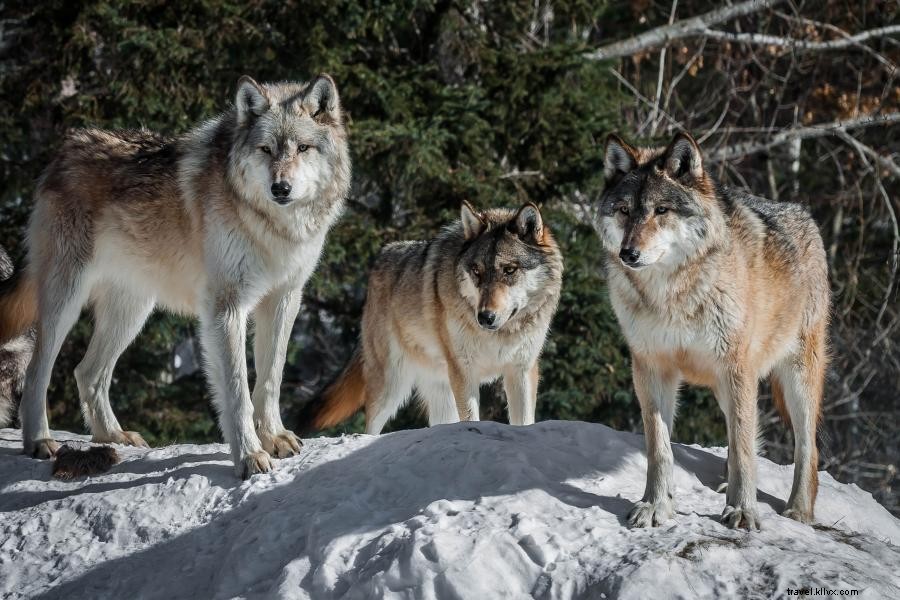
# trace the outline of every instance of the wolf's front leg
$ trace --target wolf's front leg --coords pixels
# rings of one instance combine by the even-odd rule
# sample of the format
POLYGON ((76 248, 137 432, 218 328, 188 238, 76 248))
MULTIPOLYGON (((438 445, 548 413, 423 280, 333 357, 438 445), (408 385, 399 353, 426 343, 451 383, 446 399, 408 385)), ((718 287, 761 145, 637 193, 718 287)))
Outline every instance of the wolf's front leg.
POLYGON ((756 496, 757 382, 757 378, 738 372, 730 372, 717 388, 716 394, 724 394, 728 400, 720 404, 729 408, 727 421, 728 437, 726 507, 723 512, 722 523, 731 528, 759 529, 759 521, 756 496))
POLYGON ((451 388, 453 392, 460 421, 476 421, 480 420, 479 400, 479 383, 476 381, 472 381, 462 367, 454 364, 450 366, 449 371, 451 388))
POLYGON ((536 403, 539 372, 537 361, 529 367, 511 366, 503 371, 503 383, 507 402, 510 424, 517 425, 530 425, 535 423, 535 417, 536 403))
POLYGON ((253 312, 255 326, 254 341, 254 354, 256 370, 256 379, 252 396, 255 423, 257 432, 263 447, 269 454, 279 459, 299 453, 302 443, 296 435, 283 426, 279 406, 279 396, 288 342, 301 302, 301 289, 276 289, 264 298, 253 312))
POLYGON ((639 399, 644 429, 648 465, 645 491, 642 499, 634 505, 628 516, 628 523, 634 527, 658 526, 673 516, 674 511, 673 502, 673 456, 671 448, 670 437, 679 382, 678 376, 643 358, 632 354, 634 388, 639 399))
POLYGON ((208 377, 213 388, 215 403, 219 413, 220 426, 226 441, 230 446, 236 474, 245 479, 256 473, 268 472, 273 466, 269 456, 263 448, 253 426, 252 411, 247 375, 245 350, 247 311, 241 308, 232 297, 219 293, 213 305, 208 307, 201 322, 202 339, 208 368, 208 377))

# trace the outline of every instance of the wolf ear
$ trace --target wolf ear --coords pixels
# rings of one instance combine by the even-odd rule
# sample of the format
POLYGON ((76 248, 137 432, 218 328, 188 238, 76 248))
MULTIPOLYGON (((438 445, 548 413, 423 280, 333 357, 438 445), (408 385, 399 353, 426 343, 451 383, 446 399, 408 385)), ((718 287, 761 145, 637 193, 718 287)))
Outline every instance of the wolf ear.
POLYGON ((309 85, 302 100, 302 104, 315 121, 325 124, 332 123, 339 121, 340 113, 340 103, 335 81, 327 74, 319 74, 309 85))
POLYGON ((247 75, 243 75, 238 81, 238 89, 235 102, 239 123, 244 125, 252 116, 260 116, 269 109, 269 100, 263 88, 257 82, 247 75))
POLYGON ((607 183, 619 175, 628 173, 637 167, 637 151, 616 134, 609 134, 606 141, 604 165, 604 175, 607 183))
POLYGON ((465 239, 470 240, 482 233, 486 225, 483 218, 472 206, 469 202, 464 200, 461 207, 461 218, 465 239))
POLYGON ((528 202, 519 209, 514 220, 516 232, 522 239, 536 243, 540 242, 543 238, 543 220, 539 209, 535 204, 528 202))
POLYGON ((686 132, 680 132, 675 137, 665 152, 665 170, 674 180, 689 175, 694 178, 700 178, 703 174, 702 154, 696 141, 686 132))

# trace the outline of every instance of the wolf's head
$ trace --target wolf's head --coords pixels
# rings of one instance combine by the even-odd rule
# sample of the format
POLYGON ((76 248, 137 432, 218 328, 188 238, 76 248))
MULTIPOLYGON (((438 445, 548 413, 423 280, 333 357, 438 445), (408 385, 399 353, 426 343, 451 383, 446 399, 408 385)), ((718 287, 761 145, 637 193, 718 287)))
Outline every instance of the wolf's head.
POLYGON ((332 181, 344 140, 342 116, 337 89, 331 77, 323 74, 307 83, 259 84, 246 75, 239 80, 235 103, 237 131, 231 153, 231 172, 241 190, 253 198, 284 205, 294 202, 305 203, 316 199, 332 181))
POLYGON ((562 271, 562 263, 556 244, 536 205, 529 202, 517 210, 497 209, 480 212, 464 201, 461 210, 461 219, 465 243, 456 263, 456 275, 461 294, 472 310, 472 318, 485 330, 498 330, 515 316, 537 310, 535 299, 558 290, 562 271))
POLYGON ((636 270, 655 264, 673 267, 702 252, 713 244, 724 222, 716 197, 714 183, 704 169, 701 151, 691 136, 680 132, 665 149, 634 148, 613 133, 607 139, 604 166, 606 185, 600 200, 599 215, 599 229, 605 248, 627 267, 636 270))

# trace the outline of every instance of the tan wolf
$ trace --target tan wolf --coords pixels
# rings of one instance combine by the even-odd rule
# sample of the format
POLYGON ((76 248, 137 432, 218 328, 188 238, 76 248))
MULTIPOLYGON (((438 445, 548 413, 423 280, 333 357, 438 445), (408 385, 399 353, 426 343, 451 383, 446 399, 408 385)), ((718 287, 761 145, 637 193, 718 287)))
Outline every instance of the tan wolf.
POLYGON ((758 528, 756 472, 757 392, 759 379, 769 376, 778 410, 793 427, 795 440, 793 488, 784 515, 804 522, 811 522, 818 485, 816 431, 820 413, 826 363, 830 294, 824 246, 815 222, 800 205, 767 201, 716 182, 704 168, 701 150, 689 135, 681 133, 664 149, 635 149, 613 134, 607 140, 605 156, 606 185, 601 198, 597 225, 608 255, 608 276, 611 301, 631 351, 634 386, 640 403, 646 439, 648 465, 646 491, 627 517, 632 527, 658 525, 673 515, 673 457, 670 444, 678 387, 685 382, 711 387, 727 421, 728 444, 726 506, 721 520, 729 527, 758 528))
POLYGON ((479 386, 502 376, 511 424, 525 425, 534 423, 538 377, 538 359, 560 296, 563 266, 561 253, 537 206, 529 202, 517 210, 493 209, 480 212, 463 202, 460 220, 445 228, 435 240, 390 243, 381 252, 370 274, 359 347, 340 378, 324 392, 322 398, 307 405, 300 428, 319 429, 334 425, 366 406, 366 433, 377 434, 415 390, 426 409, 430 425, 479 419, 479 386))
POLYGON ((114 364, 156 305, 200 318, 205 364, 224 436, 230 447, 237 475, 245 477, 272 469, 270 456, 283 457, 299 451, 299 440, 281 424, 278 399, 286 346, 299 307, 303 286, 315 268, 328 230, 340 215, 350 182, 350 160, 336 85, 327 74, 305 83, 258 84, 249 77, 240 78, 234 107, 176 139, 145 131, 78 130, 68 136, 38 183, 28 234, 28 263, 15 284, 0 289, 0 344, 36 323, 37 333, 34 356, 27 370, 20 412, 25 452, 41 459, 53 456, 59 446, 50 438, 45 395, 52 367, 64 338, 86 303, 92 305, 96 325, 86 354, 75 373, 83 411, 95 441, 146 445, 139 434, 122 430, 111 408, 108 395, 114 364), (257 380, 250 395, 244 349, 248 317, 256 323, 254 342, 257 380))

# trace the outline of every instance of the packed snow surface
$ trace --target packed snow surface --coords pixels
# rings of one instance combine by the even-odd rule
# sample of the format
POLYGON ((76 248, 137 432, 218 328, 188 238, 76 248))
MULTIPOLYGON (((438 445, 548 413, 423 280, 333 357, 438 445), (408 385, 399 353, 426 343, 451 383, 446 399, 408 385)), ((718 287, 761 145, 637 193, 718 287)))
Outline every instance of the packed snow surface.
MULTIPOLYGON (((759 459, 761 532, 734 531, 718 523, 725 496, 715 492, 724 470, 725 450, 676 445, 676 518, 655 529, 628 529, 623 518, 643 491, 646 463, 641 436, 581 422, 546 422, 522 428, 480 421, 374 436, 306 439, 301 456, 278 461, 276 471, 244 482, 235 479, 225 445, 180 445, 149 450, 118 447, 124 461, 102 476, 68 482, 51 479, 51 463, 20 456, 20 434, 12 429, 0 430, 0 596, 7 598, 343 598, 466 599, 519 598, 762 598, 787 596, 790 589, 860 590, 860 598, 900 598, 900 523, 865 492, 822 473, 815 527, 779 517, 792 482, 792 468, 759 459)), ((83 445, 87 438, 57 431, 55 439, 83 445)))

